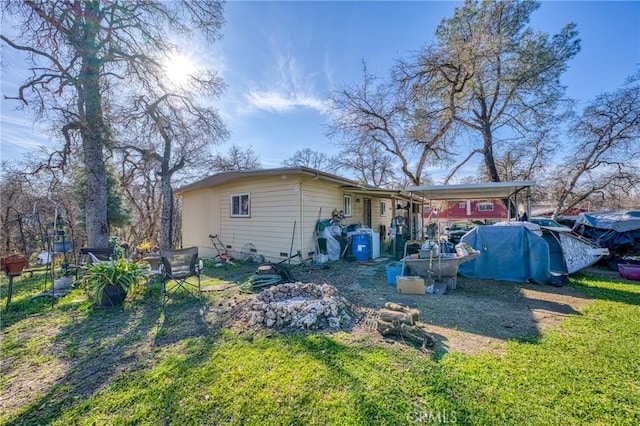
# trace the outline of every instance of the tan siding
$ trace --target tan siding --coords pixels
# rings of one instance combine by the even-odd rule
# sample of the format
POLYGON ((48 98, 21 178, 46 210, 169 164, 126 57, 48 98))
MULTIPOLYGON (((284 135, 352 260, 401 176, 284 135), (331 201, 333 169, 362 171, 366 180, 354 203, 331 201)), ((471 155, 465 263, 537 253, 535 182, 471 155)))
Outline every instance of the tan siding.
MULTIPOLYGON (((220 207, 220 213, 221 227, 220 238, 229 249, 237 254, 242 252, 243 248, 251 244, 256 248, 256 254, 260 254, 269 260, 281 260, 280 253, 288 253, 291 245, 291 236, 293 229, 293 223, 298 220, 299 188, 297 180, 289 178, 285 180, 275 177, 245 180, 237 182, 218 188, 221 200, 220 207), (251 217, 245 218, 230 217, 230 196, 239 193, 250 193, 250 199, 251 217)), ((294 252, 298 249, 294 246, 294 252)))
POLYGON ((374 198, 372 200, 372 228, 373 232, 380 232, 381 254, 388 248, 386 246, 390 240, 386 233, 388 233, 392 217, 392 199, 374 198), (386 201, 387 207, 385 216, 380 216, 380 201, 386 201), (381 229, 380 225, 384 225, 384 230, 381 229))
MULTIPOLYGON (((314 230, 321 210, 321 219, 329 219, 334 209, 343 210, 343 195, 351 194, 353 214, 343 221, 344 225, 363 222, 363 196, 344 191, 339 184, 313 178, 287 175, 242 179, 211 188, 190 191, 183 194, 183 246, 198 245, 202 257, 212 257, 218 254, 208 238, 208 234, 216 234, 232 254, 237 256, 247 244, 254 244, 257 253, 265 256, 266 260, 277 261, 284 259, 281 253, 296 253, 299 249, 304 258, 315 251, 316 240, 314 230), (230 217, 230 200, 231 194, 250 193, 250 217, 245 218, 230 217), (292 251, 291 246, 295 221, 295 232, 292 251)), ((392 216, 392 200, 387 200, 387 216, 381 217, 379 211, 380 198, 372 198, 372 227, 375 232, 379 232, 379 225, 383 224, 388 227, 392 216)))
POLYGON ((305 258, 309 253, 314 252, 316 243, 315 234, 315 226, 320 214, 322 219, 330 218, 333 209, 342 210, 343 202, 343 192, 335 184, 331 184, 323 181, 307 181, 303 185, 304 228, 301 228, 302 248, 301 252, 305 258))
POLYGON ((392 218, 391 211, 391 199, 372 198, 372 228, 374 232, 378 232, 380 228, 380 225, 384 225, 387 229, 390 225, 391 219, 392 218), (380 201, 385 201, 387 205, 387 210, 385 216, 380 215, 380 201))
POLYGON ((183 247, 195 246, 199 247, 199 254, 203 257, 214 257, 217 253, 211 244, 208 236, 218 234, 220 229, 219 216, 215 212, 219 209, 218 194, 213 190, 208 188, 198 191, 194 191, 186 193, 182 196, 183 208, 182 230, 183 236, 183 247))

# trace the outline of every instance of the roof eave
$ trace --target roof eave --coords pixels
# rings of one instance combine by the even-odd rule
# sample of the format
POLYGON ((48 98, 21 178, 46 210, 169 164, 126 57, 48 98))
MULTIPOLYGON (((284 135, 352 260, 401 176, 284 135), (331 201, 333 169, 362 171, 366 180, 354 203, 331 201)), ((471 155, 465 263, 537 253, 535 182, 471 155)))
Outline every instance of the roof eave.
POLYGON ((357 182, 325 172, 305 167, 292 167, 288 168, 262 169, 248 171, 224 172, 213 175, 184 186, 174 191, 174 194, 178 196, 190 191, 218 186, 238 179, 266 176, 289 175, 304 175, 317 178, 321 178, 328 181, 347 186, 358 186, 357 182))

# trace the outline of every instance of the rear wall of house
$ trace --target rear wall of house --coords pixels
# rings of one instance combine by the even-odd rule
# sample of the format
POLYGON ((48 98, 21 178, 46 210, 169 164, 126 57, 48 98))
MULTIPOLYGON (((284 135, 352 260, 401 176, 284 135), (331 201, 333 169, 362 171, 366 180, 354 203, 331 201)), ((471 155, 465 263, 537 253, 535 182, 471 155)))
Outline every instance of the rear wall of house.
POLYGON ((217 235, 225 248, 236 258, 241 258, 246 254, 263 255, 267 261, 280 261, 300 251, 303 257, 307 258, 315 251, 316 241, 314 229, 320 213, 323 218, 330 217, 334 208, 342 209, 342 194, 337 185, 310 177, 283 175, 246 179, 212 188, 191 191, 183 194, 183 243, 185 247, 194 245, 198 246, 201 257, 215 257, 218 253, 209 240, 208 234, 217 235), (250 193, 250 217, 231 217, 231 199, 233 195, 250 193))
POLYGON ((188 247, 195 246, 199 247, 199 254, 203 257, 212 257, 217 254, 210 242, 209 235, 215 235, 219 233, 220 227, 219 214, 217 214, 220 205, 219 198, 219 194, 211 188, 207 188, 201 190, 188 192, 182 195, 182 231, 183 247, 188 247))
POLYGON ((298 220, 299 191, 297 181, 283 174, 283 177, 267 177, 246 179, 228 184, 218 188, 220 195, 220 203, 218 212, 220 219, 220 238, 227 249, 234 253, 236 257, 262 255, 268 260, 275 261, 288 256, 293 228, 294 221, 298 220), (250 217, 231 217, 231 196, 248 192, 250 196, 250 217))
MULTIPOLYGON (((363 196, 343 191, 338 184, 307 176, 282 175, 245 179, 211 188, 196 190, 182 194, 183 204, 183 246, 198 246, 201 257, 215 257, 218 253, 207 236, 216 234, 226 249, 237 259, 247 255, 263 255, 267 261, 278 262, 300 251, 304 259, 311 257, 315 251, 317 240, 314 232, 317 219, 329 219, 333 210, 343 210, 344 195, 352 195, 352 216, 344 219, 343 225, 363 222, 363 196), (231 217, 230 208, 232 195, 250 193, 250 217, 231 217)), ((386 200, 386 213, 381 214, 381 199, 372 198, 372 230, 379 233, 381 224, 388 228, 392 215, 392 200, 386 200)))

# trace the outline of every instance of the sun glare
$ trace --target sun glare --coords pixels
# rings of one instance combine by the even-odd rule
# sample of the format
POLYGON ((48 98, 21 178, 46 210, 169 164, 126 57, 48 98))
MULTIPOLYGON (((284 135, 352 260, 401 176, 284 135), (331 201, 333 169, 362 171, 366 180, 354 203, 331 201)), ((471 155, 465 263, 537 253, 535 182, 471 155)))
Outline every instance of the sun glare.
POLYGON ((175 85, 180 86, 186 84, 189 78, 189 76, 195 73, 197 67, 195 61, 185 55, 177 54, 170 57, 164 64, 165 73, 169 81, 175 85))

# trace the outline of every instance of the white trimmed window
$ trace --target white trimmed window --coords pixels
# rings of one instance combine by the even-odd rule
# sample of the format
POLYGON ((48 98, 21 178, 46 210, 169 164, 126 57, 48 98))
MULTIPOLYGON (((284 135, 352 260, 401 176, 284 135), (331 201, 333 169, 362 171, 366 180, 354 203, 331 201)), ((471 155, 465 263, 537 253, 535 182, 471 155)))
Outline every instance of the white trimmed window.
POLYGON ((380 201, 380 216, 386 216, 387 214, 387 205, 386 201, 380 201))
POLYGON ((458 208, 461 209, 465 209, 466 207, 466 203, 464 202, 459 202, 458 204, 458 208))
POLYGON ((480 211, 493 211, 494 209, 494 204, 489 202, 485 202, 483 203, 478 203, 477 206, 477 210, 480 211))
POLYGON ((230 217, 250 217, 250 193, 243 193, 241 194, 232 194, 230 197, 230 217))
POLYGON ((344 195, 343 202, 343 212, 345 217, 351 217, 352 215, 352 199, 351 195, 344 195))

